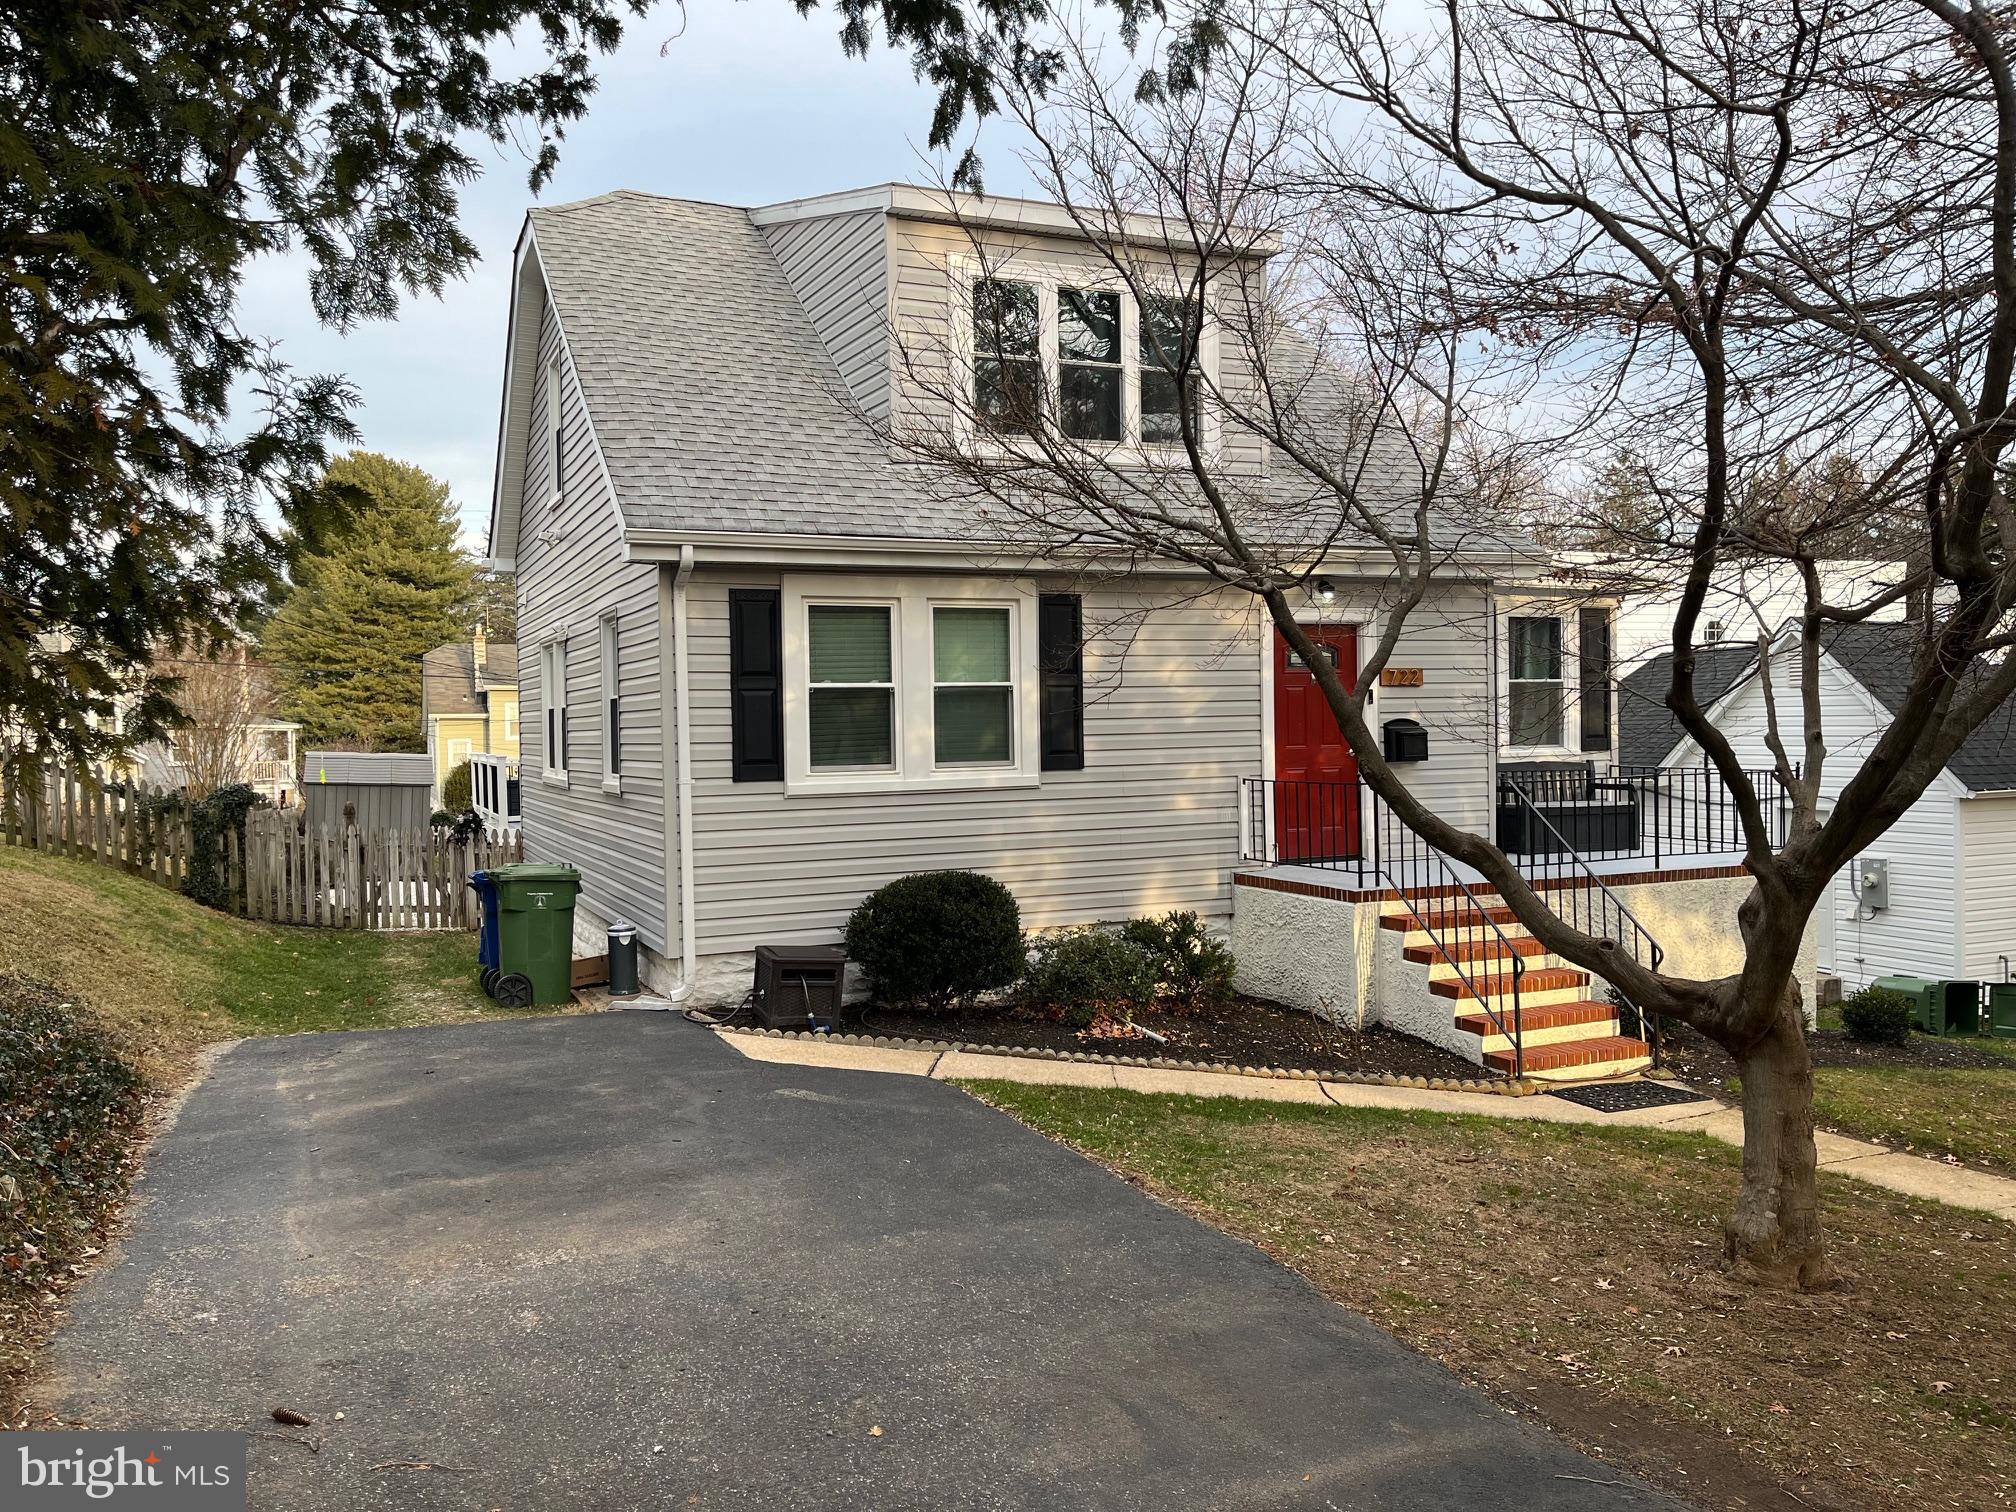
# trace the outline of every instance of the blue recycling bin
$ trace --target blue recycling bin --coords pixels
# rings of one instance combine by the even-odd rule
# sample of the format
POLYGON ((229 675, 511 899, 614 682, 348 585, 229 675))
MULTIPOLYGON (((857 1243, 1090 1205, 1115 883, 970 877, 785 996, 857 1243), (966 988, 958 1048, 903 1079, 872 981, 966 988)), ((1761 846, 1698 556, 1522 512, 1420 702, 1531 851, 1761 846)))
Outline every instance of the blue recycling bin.
POLYGON ((500 959, 499 934, 499 903, 497 882, 493 872, 477 870, 471 873, 468 884, 477 894, 481 908, 478 945, 479 981, 486 995, 494 994, 500 959))

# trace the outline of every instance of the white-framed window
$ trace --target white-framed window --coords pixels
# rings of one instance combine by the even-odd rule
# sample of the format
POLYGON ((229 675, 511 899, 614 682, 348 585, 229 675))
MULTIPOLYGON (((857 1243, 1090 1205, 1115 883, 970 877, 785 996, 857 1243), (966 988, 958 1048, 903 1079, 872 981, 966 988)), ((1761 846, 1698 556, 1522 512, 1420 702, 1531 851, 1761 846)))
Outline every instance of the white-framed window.
POLYGON ((599 623, 599 654, 602 739, 603 785, 608 790, 619 790, 622 761, 621 689, 620 678, 620 624, 618 615, 612 613, 602 617, 599 623))
POLYGON ((783 584, 785 765, 787 793, 1034 785, 1040 777, 1036 593, 999 580, 851 578, 793 574, 783 584))
POLYGON ((896 770, 896 621, 900 605, 892 602, 810 602, 805 606, 806 714, 807 771, 813 774, 892 772, 896 770))
POLYGON ((1014 761, 1013 610, 1005 605, 934 604, 932 611, 934 765, 940 768, 1006 766, 1014 761))
POLYGON ((520 738, 520 706, 514 702, 508 706, 503 716, 503 733, 505 740, 516 743, 520 738))
POLYGON ((1514 747, 1560 747, 1564 739, 1566 692, 1561 617, 1553 615, 1514 615, 1507 620, 1507 742, 1514 747))
POLYGON ((1140 433, 1143 444, 1182 445, 1185 410, 1194 436, 1202 437, 1199 373, 1199 333, 1193 331, 1196 309, 1193 301, 1172 295, 1143 301, 1138 320, 1140 433))
POLYGON ((1063 434, 1074 440, 1116 442, 1124 440, 1124 396, 1127 371, 1122 341, 1121 295, 1118 291, 1061 287, 1057 292, 1056 355, 1058 374, 1058 425, 1063 434))
POLYGON ((1030 434, 1043 405, 1043 378, 1041 297, 1034 283, 982 278, 973 285, 972 320, 975 413, 987 429, 998 434, 1030 434))
POLYGON ((468 738, 450 740, 447 744, 448 765, 451 771, 458 765, 469 760, 473 752, 474 746, 473 740, 468 738))
POLYGON ((564 781, 567 774, 567 641, 563 636, 545 641, 541 649, 541 690, 544 746, 543 757, 545 776, 564 781))
POLYGON ((548 364, 546 405, 547 465, 550 498, 557 500, 563 498, 566 482, 565 473, 564 392, 565 366, 563 357, 556 353, 548 364))
POLYGON ((1163 454, 1182 445, 1182 413, 1186 407, 1199 443, 1215 449, 1218 425, 1201 400, 1207 376, 1216 373, 1219 347, 1217 327, 1189 296, 1175 291, 1138 300, 1131 290, 1087 270, 1024 264, 1019 258, 1002 267, 983 268, 972 258, 953 259, 953 278, 964 299, 966 316, 953 327, 971 398, 972 429, 1007 444, 1047 423, 1070 440, 1163 454))

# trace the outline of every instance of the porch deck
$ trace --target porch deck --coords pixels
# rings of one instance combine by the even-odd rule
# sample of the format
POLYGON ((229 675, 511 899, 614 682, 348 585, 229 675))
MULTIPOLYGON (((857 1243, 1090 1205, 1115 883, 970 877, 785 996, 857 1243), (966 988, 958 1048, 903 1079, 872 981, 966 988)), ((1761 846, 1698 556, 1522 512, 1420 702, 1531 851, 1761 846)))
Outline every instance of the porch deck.
MULTIPOLYGON (((1398 900, 1403 891, 1410 896, 1435 896, 1451 891, 1451 876, 1480 894, 1496 892, 1480 873, 1461 863, 1438 855, 1433 859, 1414 857, 1398 859, 1379 868, 1349 859, 1323 864, 1244 862, 1234 869, 1234 885, 1263 886, 1350 901, 1398 900)), ((1644 855, 1585 858, 1586 870, 1608 886, 1730 877, 1742 874, 1744 861, 1741 850, 1726 850, 1655 861, 1644 855)), ((1545 867, 1540 873, 1524 872, 1536 891, 1580 884, 1579 879, 1563 876, 1558 867, 1545 867)))

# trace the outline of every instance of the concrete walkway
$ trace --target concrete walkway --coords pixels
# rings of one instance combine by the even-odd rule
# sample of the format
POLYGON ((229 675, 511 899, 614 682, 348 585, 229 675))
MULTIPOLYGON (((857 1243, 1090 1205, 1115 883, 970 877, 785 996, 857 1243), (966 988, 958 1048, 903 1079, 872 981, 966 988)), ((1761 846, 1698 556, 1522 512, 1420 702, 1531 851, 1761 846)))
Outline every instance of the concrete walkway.
MULTIPOLYGON (((1298 1103, 1657 1129, 1706 1135, 1740 1148, 1744 1127, 1740 1110, 1711 1100, 1618 1113, 1604 1113, 1549 1095, 1511 1097, 1350 1083, 1063 1061, 980 1053, 858 1045, 726 1031, 720 1037, 748 1058, 769 1062, 953 1079, 1006 1081, 1298 1103)), ((2016 1222, 2016 1180, 1895 1151, 1873 1143, 1822 1132, 1815 1136, 1821 1169, 1906 1194, 2016 1222)))

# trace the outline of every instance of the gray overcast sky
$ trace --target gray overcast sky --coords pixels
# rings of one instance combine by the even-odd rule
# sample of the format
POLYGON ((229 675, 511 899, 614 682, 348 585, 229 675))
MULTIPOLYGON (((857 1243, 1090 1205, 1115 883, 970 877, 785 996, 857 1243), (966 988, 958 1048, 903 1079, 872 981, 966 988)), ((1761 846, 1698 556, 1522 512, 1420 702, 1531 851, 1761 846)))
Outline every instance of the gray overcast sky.
MULTIPOLYGON (((933 98, 911 75, 907 59, 879 47, 866 61, 844 56, 837 41, 838 17, 826 10, 801 20, 786 0, 691 0, 685 13, 666 7, 629 26, 624 46, 598 66, 600 85, 586 118, 569 129, 558 172, 540 202, 559 203, 622 187, 732 204, 757 204, 894 180, 931 179, 934 170, 922 154, 933 98)), ((268 260, 247 279, 242 317, 246 330, 281 338, 283 355, 301 372, 342 371, 362 393, 362 445, 423 466, 451 483, 472 546, 486 524, 500 392, 510 254, 529 198, 522 159, 487 150, 485 177, 464 194, 462 222, 481 250, 482 261, 442 299, 409 300, 396 321, 369 324, 344 337, 317 325, 307 304, 304 263, 294 258, 268 260)), ((989 189, 1021 193, 1027 182, 1005 126, 987 132, 989 189)))

